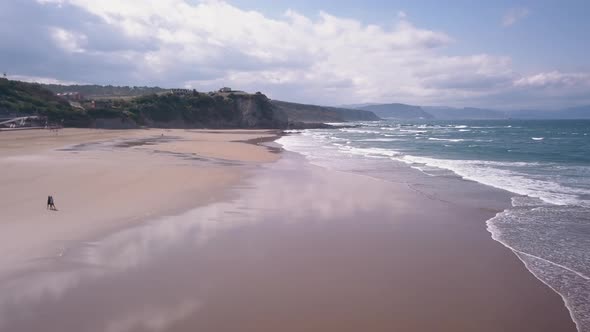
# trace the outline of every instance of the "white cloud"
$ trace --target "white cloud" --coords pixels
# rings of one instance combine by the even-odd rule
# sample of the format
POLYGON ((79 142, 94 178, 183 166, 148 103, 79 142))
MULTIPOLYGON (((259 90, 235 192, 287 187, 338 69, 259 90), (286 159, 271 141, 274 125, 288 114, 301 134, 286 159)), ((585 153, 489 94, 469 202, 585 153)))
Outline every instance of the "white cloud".
POLYGON ((504 15, 502 19, 502 26, 507 27, 511 26, 516 23, 516 22, 525 18, 529 15, 529 10, 526 8, 510 8, 504 15))
POLYGON ((75 53, 80 53, 85 52, 83 45, 86 44, 87 39, 85 35, 73 32, 57 27, 51 27, 50 30, 51 35, 59 47, 68 52, 75 53))
POLYGON ((583 86, 590 87, 590 74, 584 73, 563 73, 556 71, 549 72, 545 72, 523 77, 515 81, 514 85, 518 87, 557 87, 555 86, 564 87, 570 87, 583 86))
MULTIPOLYGON (((67 9, 74 7, 98 18, 108 31, 94 33, 81 22, 80 28, 55 26, 48 31, 54 43, 72 59, 84 63, 106 63, 116 68, 116 81, 130 84, 193 87, 200 90, 210 90, 225 85, 249 91, 262 91, 277 99, 326 104, 369 102, 402 102, 420 104, 478 105, 479 100, 533 87, 526 81, 535 79, 517 74, 509 57, 484 54, 449 56, 446 47, 455 41, 444 32, 415 26, 402 11, 390 25, 365 24, 357 20, 339 17, 323 12, 312 18, 288 9, 282 17, 272 18, 255 11, 246 11, 219 0, 194 1, 182 0, 37 0, 41 5, 67 9), (116 40, 116 47, 109 47, 108 43, 116 40)), ((506 19, 507 26, 528 14, 527 9, 511 10, 506 19)), ((74 80, 94 82, 91 70, 84 77, 77 76, 74 80)), ((581 84, 573 79, 572 84, 581 84)))

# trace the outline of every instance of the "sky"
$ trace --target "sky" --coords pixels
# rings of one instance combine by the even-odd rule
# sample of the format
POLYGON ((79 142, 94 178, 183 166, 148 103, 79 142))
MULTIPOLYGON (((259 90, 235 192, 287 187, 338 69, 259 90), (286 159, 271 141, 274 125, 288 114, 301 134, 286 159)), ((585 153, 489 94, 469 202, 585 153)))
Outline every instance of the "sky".
POLYGON ((225 86, 251 92, 261 91, 273 99, 327 105, 398 102, 419 105, 469 106, 502 109, 556 109, 590 104, 590 1, 508 1, 426 0, 422 1, 348 0, 204 0, 1 0, 0 5, 0 70, 13 79, 42 82, 142 86, 181 87, 209 91, 225 86))

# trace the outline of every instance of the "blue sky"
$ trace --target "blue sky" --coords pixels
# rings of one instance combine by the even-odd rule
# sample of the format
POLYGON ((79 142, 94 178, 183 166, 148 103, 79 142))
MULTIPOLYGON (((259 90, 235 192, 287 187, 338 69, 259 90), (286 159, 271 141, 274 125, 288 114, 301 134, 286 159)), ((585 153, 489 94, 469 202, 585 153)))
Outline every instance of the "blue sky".
POLYGON ((226 85, 249 91, 262 91, 276 99, 331 105, 371 102, 399 102, 423 105, 471 106, 510 109, 521 108, 549 109, 590 104, 590 45, 588 41, 590 1, 434 1, 326 0, 322 1, 250 0, 101 0, 3 0, 0 6, 0 70, 7 71, 12 78, 50 82, 137 85, 153 85, 211 90, 226 85))

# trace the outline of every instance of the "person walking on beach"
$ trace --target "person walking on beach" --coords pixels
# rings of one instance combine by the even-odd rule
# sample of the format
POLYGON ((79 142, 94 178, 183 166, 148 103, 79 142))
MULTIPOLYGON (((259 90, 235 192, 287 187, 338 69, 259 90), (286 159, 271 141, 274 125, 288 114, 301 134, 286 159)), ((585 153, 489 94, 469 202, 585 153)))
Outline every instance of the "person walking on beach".
POLYGON ((57 210, 55 206, 53 197, 51 195, 49 196, 48 197, 48 203, 47 201, 48 207, 51 211, 52 210, 56 211, 57 210))

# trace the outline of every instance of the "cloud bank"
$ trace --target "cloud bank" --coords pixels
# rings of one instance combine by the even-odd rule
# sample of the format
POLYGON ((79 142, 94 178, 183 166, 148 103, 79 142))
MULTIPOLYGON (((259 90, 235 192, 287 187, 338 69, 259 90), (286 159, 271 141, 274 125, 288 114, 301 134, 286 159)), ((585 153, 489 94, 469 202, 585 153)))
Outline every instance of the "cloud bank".
POLYGON ((242 10, 223 1, 147 0, 23 0, 0 3, 0 53, 7 72, 24 77, 46 77, 52 80, 106 84, 153 85, 168 87, 185 87, 207 90, 228 86, 249 91, 262 91, 276 99, 333 105, 366 102, 401 102, 425 105, 441 104, 458 106, 519 107, 549 106, 567 101, 575 103, 590 102, 587 90, 590 79, 587 74, 572 74, 555 71, 522 75, 515 70, 509 57, 489 54, 455 55, 446 54, 446 46, 458 42, 444 32, 415 26, 408 15, 401 12, 389 26, 364 24, 357 20, 339 17, 323 12, 312 18, 289 9, 279 18, 268 17, 259 12, 242 10))

